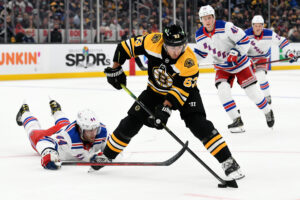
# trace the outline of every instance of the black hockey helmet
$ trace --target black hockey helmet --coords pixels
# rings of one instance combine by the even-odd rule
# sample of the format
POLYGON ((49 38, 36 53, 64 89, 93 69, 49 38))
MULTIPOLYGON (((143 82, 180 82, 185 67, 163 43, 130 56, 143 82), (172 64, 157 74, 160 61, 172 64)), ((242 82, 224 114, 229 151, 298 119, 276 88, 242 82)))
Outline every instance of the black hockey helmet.
POLYGON ((177 46, 184 45, 186 42, 187 38, 185 33, 181 27, 181 26, 173 24, 173 25, 166 26, 163 31, 163 35, 164 43, 169 46, 177 46))

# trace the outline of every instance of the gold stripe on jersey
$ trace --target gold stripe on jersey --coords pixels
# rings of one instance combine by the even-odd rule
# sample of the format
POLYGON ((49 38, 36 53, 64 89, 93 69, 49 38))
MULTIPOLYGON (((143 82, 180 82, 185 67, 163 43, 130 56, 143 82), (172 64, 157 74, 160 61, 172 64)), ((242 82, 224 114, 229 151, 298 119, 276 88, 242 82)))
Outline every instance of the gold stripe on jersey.
POLYGON ((122 41, 121 44, 124 50, 125 50, 129 57, 132 57, 130 51, 129 47, 127 45, 126 41, 122 41))
POLYGON ((187 47, 183 55, 181 56, 180 57, 175 64, 175 66, 180 72, 180 76, 184 76, 185 77, 194 75, 199 72, 197 60, 195 55, 193 51, 192 51, 190 47, 187 47))
POLYGON ((181 105, 182 107, 184 104, 184 102, 178 94, 178 93, 172 90, 168 92, 170 93, 169 94, 173 95, 181 105))
POLYGON ((186 92, 182 89, 173 85, 172 86, 171 90, 173 90, 177 92, 179 92, 180 95, 186 97, 184 98, 188 98, 189 94, 189 93, 186 92))
POLYGON ((163 41, 162 33, 153 33, 146 35, 144 41, 144 48, 147 53, 153 56, 161 58, 162 49, 163 41))
POLYGON ((130 42, 131 46, 132 54, 133 57, 136 57, 135 53, 135 49, 134 46, 135 48, 134 42, 135 44, 135 40, 136 39, 132 38, 130 40, 131 44, 130 42))
POLYGON ((151 80, 148 80, 148 85, 153 91, 162 95, 167 95, 167 94, 169 90, 166 90, 160 89, 154 86, 154 85, 151 80))

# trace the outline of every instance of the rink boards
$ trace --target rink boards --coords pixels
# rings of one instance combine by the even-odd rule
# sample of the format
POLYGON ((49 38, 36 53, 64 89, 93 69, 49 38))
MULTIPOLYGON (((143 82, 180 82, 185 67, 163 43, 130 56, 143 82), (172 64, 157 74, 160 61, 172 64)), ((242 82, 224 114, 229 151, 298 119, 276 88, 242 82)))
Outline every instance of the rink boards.
MULTIPOLYGON (((0 80, 16 80, 39 79, 64 78, 97 77, 105 76, 103 72, 105 68, 112 65, 114 53, 117 44, 39 44, 28 44, 24 45, 2 45, 2 50, 0 53, 0 80)), ((300 63, 291 64, 288 62, 272 63, 272 70, 277 70, 300 69, 300 63)), ((278 47, 274 46, 272 49, 272 60, 282 59, 278 47)), ((205 66, 199 66, 200 72, 205 73, 214 72, 213 65, 209 65, 205 66)), ((291 43, 291 49, 295 50, 296 55, 300 56, 300 43, 291 43)), ((136 65, 135 72, 130 74, 141 75, 146 75, 147 71, 141 71, 136 65)), ((126 61, 123 66, 126 73, 129 74, 129 61, 126 61)), ((140 56, 142 62, 146 67, 147 58, 144 56, 140 56)), ((211 57, 207 57, 204 63, 212 63, 211 57)), ((192 43, 188 45, 193 49, 196 44, 192 43)))

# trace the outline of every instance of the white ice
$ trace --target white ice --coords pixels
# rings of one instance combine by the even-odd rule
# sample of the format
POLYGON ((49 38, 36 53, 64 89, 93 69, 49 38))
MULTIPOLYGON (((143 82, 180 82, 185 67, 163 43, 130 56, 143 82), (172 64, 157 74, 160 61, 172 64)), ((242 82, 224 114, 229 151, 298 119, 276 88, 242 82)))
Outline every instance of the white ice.
MULTIPOLYGON (((111 133, 123 119, 134 100, 125 91, 113 89, 103 78, 14 81, 0 82, 0 121, 1 125, 0 138, 0 200, 47 200, 84 199, 91 200, 124 199, 133 200, 176 199, 219 200, 300 200, 300 71, 271 71, 269 74, 274 113, 276 121, 273 131, 268 128, 263 113, 245 95, 244 91, 236 85, 233 89, 233 95, 240 110, 245 124, 246 134, 230 134, 226 127, 231 122, 219 102, 214 85, 214 74, 200 74, 198 84, 206 110, 208 119, 211 120, 225 139, 233 155, 240 165, 246 176, 243 180, 238 181, 239 189, 227 188, 220 189, 216 185, 220 182, 213 176, 187 152, 176 162, 168 167, 105 167, 101 170, 92 174, 87 173, 89 167, 81 166, 64 166, 58 171, 49 171, 42 168, 40 162, 40 158, 31 147, 25 131, 15 123, 15 117, 24 99, 29 105, 31 111, 40 121, 43 128, 47 128, 53 125, 48 102, 50 96, 61 104, 64 112, 69 116, 70 120, 74 120, 76 113, 79 109, 88 107, 96 111, 111 133)), ((181 147, 167 132, 144 127, 119 157, 118 161, 160 161, 165 160, 177 152, 181 147)), ((189 147, 222 178, 226 178, 220 165, 205 149, 200 141, 194 137, 181 120, 178 112, 173 112, 167 126, 183 141, 190 141, 189 147)), ((146 88, 147 76, 128 77, 128 87, 137 95, 146 88)))

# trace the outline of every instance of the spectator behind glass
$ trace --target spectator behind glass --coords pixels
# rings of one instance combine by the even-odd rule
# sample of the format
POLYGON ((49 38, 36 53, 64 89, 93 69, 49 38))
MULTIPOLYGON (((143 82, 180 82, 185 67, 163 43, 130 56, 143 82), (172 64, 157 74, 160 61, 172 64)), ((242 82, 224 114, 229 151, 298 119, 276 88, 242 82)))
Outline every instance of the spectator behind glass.
POLYGON ((300 42, 300 35, 298 30, 296 29, 289 38, 290 41, 293 42, 300 42))
POLYGON ((35 30, 31 29, 26 29, 25 31, 25 35, 23 36, 22 41, 24 43, 35 43, 35 41, 33 37, 33 31, 35 30))
MULTIPOLYGON (((60 31, 59 32, 60 25, 58 23, 54 23, 54 29, 51 31, 50 36, 50 42, 53 43, 62 43, 62 35, 60 31)), ((45 40, 48 41, 48 40, 49 39, 45 40)))

